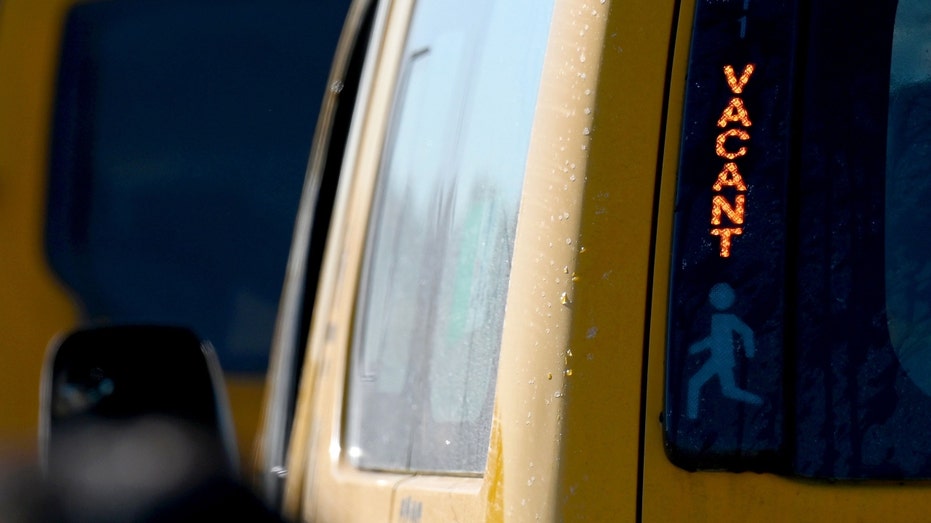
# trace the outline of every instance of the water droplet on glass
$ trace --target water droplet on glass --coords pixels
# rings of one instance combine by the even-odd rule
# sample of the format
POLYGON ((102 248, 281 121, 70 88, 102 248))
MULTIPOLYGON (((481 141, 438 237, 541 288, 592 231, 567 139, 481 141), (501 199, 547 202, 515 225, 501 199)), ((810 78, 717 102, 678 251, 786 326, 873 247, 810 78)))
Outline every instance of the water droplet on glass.
POLYGON ((547 373, 547 378, 548 380, 552 380, 553 375, 551 374, 553 373, 547 373))
POLYGON ((591 132, 589 128, 588 127, 584 127, 582 131, 582 134, 588 136, 586 135, 590 135, 591 132))
POLYGON ((565 374, 567 377, 572 376, 573 372, 572 369, 567 369, 565 372, 565 374))
POLYGON ((573 244, 572 243, 572 239, 571 238, 567 238, 566 240, 566 244, 569 245, 573 244))
POLYGON ((568 305, 570 302, 570 300, 567 292, 563 292, 560 297, 560 301, 562 305, 568 305))

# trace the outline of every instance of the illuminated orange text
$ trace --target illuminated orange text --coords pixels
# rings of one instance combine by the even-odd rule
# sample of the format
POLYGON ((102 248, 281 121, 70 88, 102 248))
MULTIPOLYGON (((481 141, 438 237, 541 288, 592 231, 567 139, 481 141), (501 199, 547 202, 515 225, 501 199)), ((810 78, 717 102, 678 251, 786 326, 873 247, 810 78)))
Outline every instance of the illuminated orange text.
MULTIPOLYGON (((719 255, 726 258, 731 255, 732 237, 743 235, 743 227, 737 227, 744 224, 745 216, 747 186, 735 160, 744 157, 748 151, 748 147, 734 142, 749 142, 750 136, 746 129, 752 125, 749 114, 741 97, 735 95, 728 102, 717 121, 717 127, 724 128, 733 124, 738 125, 722 131, 715 140, 715 152, 718 157, 727 160, 712 186, 712 190, 716 193, 712 198, 711 221, 711 235, 719 238, 719 255), (726 188, 737 193, 732 198, 721 194, 726 188), (725 217, 729 221, 731 226, 722 226, 722 221, 725 217)), ((732 65, 724 66, 725 79, 732 93, 736 95, 742 94, 755 69, 753 64, 747 64, 738 78, 732 65)))
POLYGON ((736 196, 735 201, 736 206, 732 206, 725 197, 718 195, 713 197, 712 206, 712 211, 711 224, 720 226, 721 222, 722 211, 734 224, 743 224, 744 218, 744 213, 745 195, 740 195, 736 196))
POLYGON ((734 69, 731 65, 726 65, 724 68, 725 77, 729 87, 734 94, 742 94, 744 86, 746 85, 754 71, 755 67, 753 64, 747 64, 744 69, 742 74, 739 79, 736 77, 734 69))
POLYGON ((743 181, 742 177, 738 170, 736 162, 727 162, 719 174, 717 180, 712 187, 714 191, 719 192, 726 186, 734 187, 739 191, 746 191, 747 188, 743 181))
POLYGON ((744 229, 740 228, 717 228, 711 230, 711 235, 720 237, 720 248, 722 257, 728 257, 730 252, 731 244, 731 235, 741 235, 744 229))
POLYGON ((744 156, 747 152, 747 148, 742 146, 734 152, 728 151, 726 148, 725 144, 728 138, 735 137, 743 141, 748 141, 750 137, 748 133, 741 129, 731 129, 718 135, 715 148, 717 156, 731 160, 744 156))
POLYGON ((743 126, 748 127, 752 125, 741 98, 734 97, 723 111, 722 115, 718 121, 718 126, 723 128, 730 122, 740 122, 743 126))

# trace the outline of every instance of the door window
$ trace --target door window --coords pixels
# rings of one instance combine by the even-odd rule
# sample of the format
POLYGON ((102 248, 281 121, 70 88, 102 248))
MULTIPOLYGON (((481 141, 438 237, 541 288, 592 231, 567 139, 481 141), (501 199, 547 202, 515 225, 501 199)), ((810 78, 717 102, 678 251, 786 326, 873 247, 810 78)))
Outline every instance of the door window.
POLYGON ((424 0, 417 4, 408 38, 387 146, 384 152, 369 231, 358 304, 349 390, 347 446, 355 464, 366 469, 478 473, 484 469, 490 430, 498 352, 524 170, 552 5, 531 0, 513 2, 424 0))

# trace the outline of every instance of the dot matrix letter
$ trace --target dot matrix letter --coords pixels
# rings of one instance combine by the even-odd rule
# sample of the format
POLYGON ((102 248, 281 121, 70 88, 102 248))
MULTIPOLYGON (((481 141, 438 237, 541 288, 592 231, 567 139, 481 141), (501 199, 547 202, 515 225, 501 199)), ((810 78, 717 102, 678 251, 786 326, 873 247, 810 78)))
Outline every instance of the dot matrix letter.
MULTIPOLYGON (((740 127, 733 127, 720 133, 715 139, 715 152, 717 156, 727 160, 712 186, 714 193, 721 193, 727 186, 740 193, 745 193, 748 189, 734 159, 745 157, 749 149, 743 144, 735 150, 728 140, 733 139, 748 143, 751 135, 744 129, 753 126, 742 97, 734 96, 728 102, 716 123, 722 129, 735 122, 740 127)), ((724 215, 734 225, 743 225, 745 217, 746 194, 737 194, 733 199, 733 205, 724 195, 716 194, 712 197, 711 222, 712 227, 710 234, 719 238, 719 257, 726 258, 731 255, 731 237, 743 234, 743 227, 721 227, 724 215)), ((732 65, 724 66, 725 79, 731 92, 736 95, 742 94, 755 69, 754 64, 746 64, 739 79, 732 65)))

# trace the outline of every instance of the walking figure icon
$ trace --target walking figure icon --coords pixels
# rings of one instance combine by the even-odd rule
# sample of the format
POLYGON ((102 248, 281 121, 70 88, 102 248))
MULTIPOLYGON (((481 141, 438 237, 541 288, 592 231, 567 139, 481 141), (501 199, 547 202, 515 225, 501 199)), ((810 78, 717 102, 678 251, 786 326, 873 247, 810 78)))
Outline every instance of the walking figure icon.
POLYGON ((688 350, 689 354, 696 354, 710 350, 710 357, 696 374, 690 378, 688 385, 688 401, 687 414, 690 419, 697 419, 702 387, 716 375, 719 380, 722 394, 730 399, 756 405, 762 404, 762 397, 738 387, 735 382, 734 369, 736 365, 737 337, 747 358, 753 358, 755 354, 754 332, 738 317, 728 311, 735 303, 735 293, 731 286, 726 283, 718 283, 709 291, 709 302, 718 312, 711 316, 711 331, 709 336, 691 345, 688 350))

